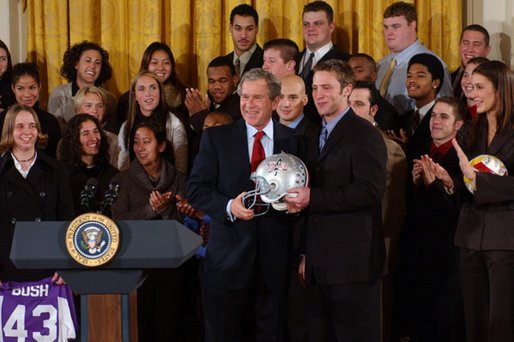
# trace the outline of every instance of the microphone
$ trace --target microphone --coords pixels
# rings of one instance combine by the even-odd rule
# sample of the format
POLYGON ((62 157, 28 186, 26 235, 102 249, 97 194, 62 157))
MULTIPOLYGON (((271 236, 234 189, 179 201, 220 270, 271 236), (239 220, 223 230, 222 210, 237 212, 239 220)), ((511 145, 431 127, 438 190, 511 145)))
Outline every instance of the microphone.
POLYGON ((118 184, 114 182, 110 184, 109 185, 108 190, 105 192, 103 201, 100 204, 98 212, 102 214, 109 209, 116 200, 117 200, 119 192, 119 184, 118 184))
POLYGON ((86 184, 80 194, 80 200, 81 208, 86 211, 91 211, 92 209, 92 202, 95 198, 95 195, 98 188, 98 180, 92 177, 88 179, 86 184))

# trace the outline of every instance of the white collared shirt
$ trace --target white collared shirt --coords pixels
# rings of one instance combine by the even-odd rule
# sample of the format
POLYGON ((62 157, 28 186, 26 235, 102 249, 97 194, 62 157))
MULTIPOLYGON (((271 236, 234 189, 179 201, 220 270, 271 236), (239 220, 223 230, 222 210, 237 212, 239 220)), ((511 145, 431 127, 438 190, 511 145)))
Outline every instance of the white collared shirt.
POLYGON ((18 170, 22 177, 26 179, 29 173, 37 158, 37 152, 35 152, 35 154, 31 164, 29 166, 27 170, 25 172, 22 168, 22 166, 18 161, 12 152, 11 151, 12 160, 13 158, 15 168, 18 170))
POLYGON ((429 103, 425 105, 420 108, 414 107, 416 108, 414 109, 419 111, 420 118, 420 122, 421 122, 429 110, 434 106, 436 99, 435 99, 429 103))

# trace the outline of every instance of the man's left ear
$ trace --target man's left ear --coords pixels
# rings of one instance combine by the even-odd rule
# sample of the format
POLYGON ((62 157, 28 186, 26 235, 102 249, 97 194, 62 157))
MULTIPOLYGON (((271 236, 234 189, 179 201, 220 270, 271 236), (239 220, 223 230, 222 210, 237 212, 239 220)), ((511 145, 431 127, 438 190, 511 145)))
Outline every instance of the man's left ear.
POLYGON ((464 122, 463 120, 457 120, 454 125, 455 129, 458 130, 463 126, 464 122))
POLYGON ((286 69, 291 72, 294 72, 295 70, 296 65, 296 61, 293 59, 291 60, 290 61, 286 63, 286 69))

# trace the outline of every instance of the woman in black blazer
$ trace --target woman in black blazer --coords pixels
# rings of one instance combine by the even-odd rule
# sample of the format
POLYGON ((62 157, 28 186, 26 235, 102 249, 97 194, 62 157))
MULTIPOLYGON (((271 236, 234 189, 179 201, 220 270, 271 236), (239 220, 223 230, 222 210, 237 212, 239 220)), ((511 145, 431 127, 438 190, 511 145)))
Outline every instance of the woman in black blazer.
MULTIPOLYGON (((74 217, 74 211, 69 182, 67 174, 59 163, 44 153, 40 152, 36 147, 46 142, 48 136, 41 134, 41 127, 36 112, 30 107, 17 104, 13 104, 8 111, 4 122, 0 144, 0 151, 2 155, 0 159, 0 280, 33 281, 53 274, 47 270, 17 270, 9 259, 14 226, 17 221, 50 221, 69 220, 74 217)), ((58 246, 40 246, 40 248, 58 248, 58 246)))
POLYGON ((514 341, 514 176, 514 108, 514 75, 504 63, 497 61, 491 61, 478 66, 473 72, 471 81, 474 87, 471 95, 477 107, 478 116, 474 119, 461 148, 454 140, 454 145, 458 153, 460 166, 464 175, 471 180, 473 194, 463 188, 458 194, 463 201, 457 229, 455 241, 461 252, 461 271, 467 341, 514 341), (501 160, 506 165, 509 175, 503 177, 488 173, 476 173, 469 164, 469 160, 481 154, 493 155, 501 160))

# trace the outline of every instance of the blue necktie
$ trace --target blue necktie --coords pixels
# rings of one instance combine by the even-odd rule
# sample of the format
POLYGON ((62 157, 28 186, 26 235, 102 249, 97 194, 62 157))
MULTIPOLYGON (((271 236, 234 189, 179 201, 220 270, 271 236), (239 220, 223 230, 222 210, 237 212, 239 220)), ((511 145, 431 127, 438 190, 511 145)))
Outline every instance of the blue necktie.
POLYGON ((321 151, 323 148, 328 137, 328 130, 325 126, 322 130, 322 131, 319 138, 319 150, 321 151))

